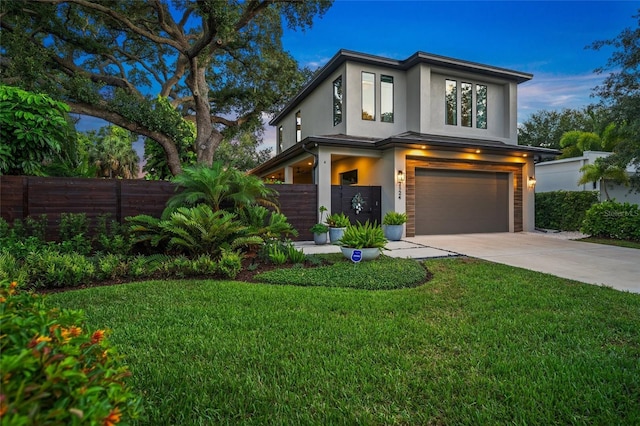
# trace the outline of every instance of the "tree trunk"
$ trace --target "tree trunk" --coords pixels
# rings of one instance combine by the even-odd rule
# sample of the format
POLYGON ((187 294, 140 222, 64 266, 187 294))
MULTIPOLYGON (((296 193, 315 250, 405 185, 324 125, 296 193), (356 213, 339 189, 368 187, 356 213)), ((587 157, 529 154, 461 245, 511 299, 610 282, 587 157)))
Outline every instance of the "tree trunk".
POLYGON ((196 136, 195 145, 198 163, 211 166, 213 161, 213 154, 220 144, 223 138, 222 134, 214 127, 211 118, 211 112, 209 100, 209 88, 205 77, 206 63, 200 64, 198 57, 191 59, 191 73, 186 81, 193 94, 196 113, 196 128, 197 132, 196 136))

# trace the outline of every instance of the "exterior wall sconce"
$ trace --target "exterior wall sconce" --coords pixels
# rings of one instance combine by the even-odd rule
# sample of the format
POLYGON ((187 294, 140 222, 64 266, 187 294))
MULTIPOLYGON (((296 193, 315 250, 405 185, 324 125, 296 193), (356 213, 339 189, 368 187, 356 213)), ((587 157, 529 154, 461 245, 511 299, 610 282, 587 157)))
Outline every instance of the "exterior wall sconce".
POLYGON ((398 199, 401 199, 402 191, 402 183, 405 182, 405 176, 402 170, 398 170, 397 174, 398 190, 398 199))
POLYGON ((534 189, 536 185, 536 180, 534 176, 529 176, 528 179, 528 186, 530 189, 534 189))

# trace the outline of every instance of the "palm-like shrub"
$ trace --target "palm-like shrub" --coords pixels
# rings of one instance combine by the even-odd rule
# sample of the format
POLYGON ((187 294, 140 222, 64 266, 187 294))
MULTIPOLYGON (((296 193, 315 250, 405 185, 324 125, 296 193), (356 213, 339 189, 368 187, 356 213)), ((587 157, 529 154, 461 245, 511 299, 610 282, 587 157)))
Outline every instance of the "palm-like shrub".
POLYGON ((278 239, 298 235, 298 233, 288 221, 286 216, 278 212, 273 212, 262 206, 255 205, 251 205, 237 211, 239 220, 248 227, 248 233, 251 235, 256 235, 265 239, 274 238, 278 239))
POLYGON ((200 165, 192 167, 185 167, 182 174, 175 177, 173 181, 180 191, 167 202, 167 207, 163 215, 164 220, 178 207, 189 206, 195 206, 199 204, 207 204, 215 211, 220 210, 227 203, 238 209, 255 203, 269 206, 278 207, 275 199, 277 192, 266 187, 258 177, 241 172, 236 169, 224 166, 222 162, 217 161, 210 167, 200 165))
POLYGON ((215 211, 205 203, 192 208, 180 207, 166 220, 160 221, 159 226, 164 234, 170 238, 168 245, 195 255, 207 253, 213 255, 217 255, 223 247, 229 246, 235 238, 242 236, 246 231, 246 227, 235 219, 236 215, 223 210, 215 211))

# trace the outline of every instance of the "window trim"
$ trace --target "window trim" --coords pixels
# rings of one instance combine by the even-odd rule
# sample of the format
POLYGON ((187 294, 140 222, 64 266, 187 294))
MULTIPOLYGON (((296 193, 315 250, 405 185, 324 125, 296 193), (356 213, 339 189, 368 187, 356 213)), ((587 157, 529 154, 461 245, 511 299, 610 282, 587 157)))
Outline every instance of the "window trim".
POLYGON ((301 127, 302 126, 301 121, 301 112, 299 109, 295 114, 295 123, 296 139, 296 143, 301 142, 302 138, 301 127))

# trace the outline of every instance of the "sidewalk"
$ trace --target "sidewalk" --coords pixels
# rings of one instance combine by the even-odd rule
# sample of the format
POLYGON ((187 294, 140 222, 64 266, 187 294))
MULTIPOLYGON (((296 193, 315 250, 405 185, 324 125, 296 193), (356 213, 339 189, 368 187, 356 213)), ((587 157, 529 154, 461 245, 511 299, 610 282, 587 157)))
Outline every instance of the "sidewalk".
MULTIPOLYGON (((386 256, 400 258, 408 258, 421 259, 458 256, 458 253, 427 246, 416 242, 402 241, 391 241, 387 243, 387 250, 382 251, 386 256)), ((311 241, 300 241, 293 244, 300 249, 306 254, 316 254, 341 253, 340 247, 335 245, 328 244, 322 245, 316 245, 311 241)))

